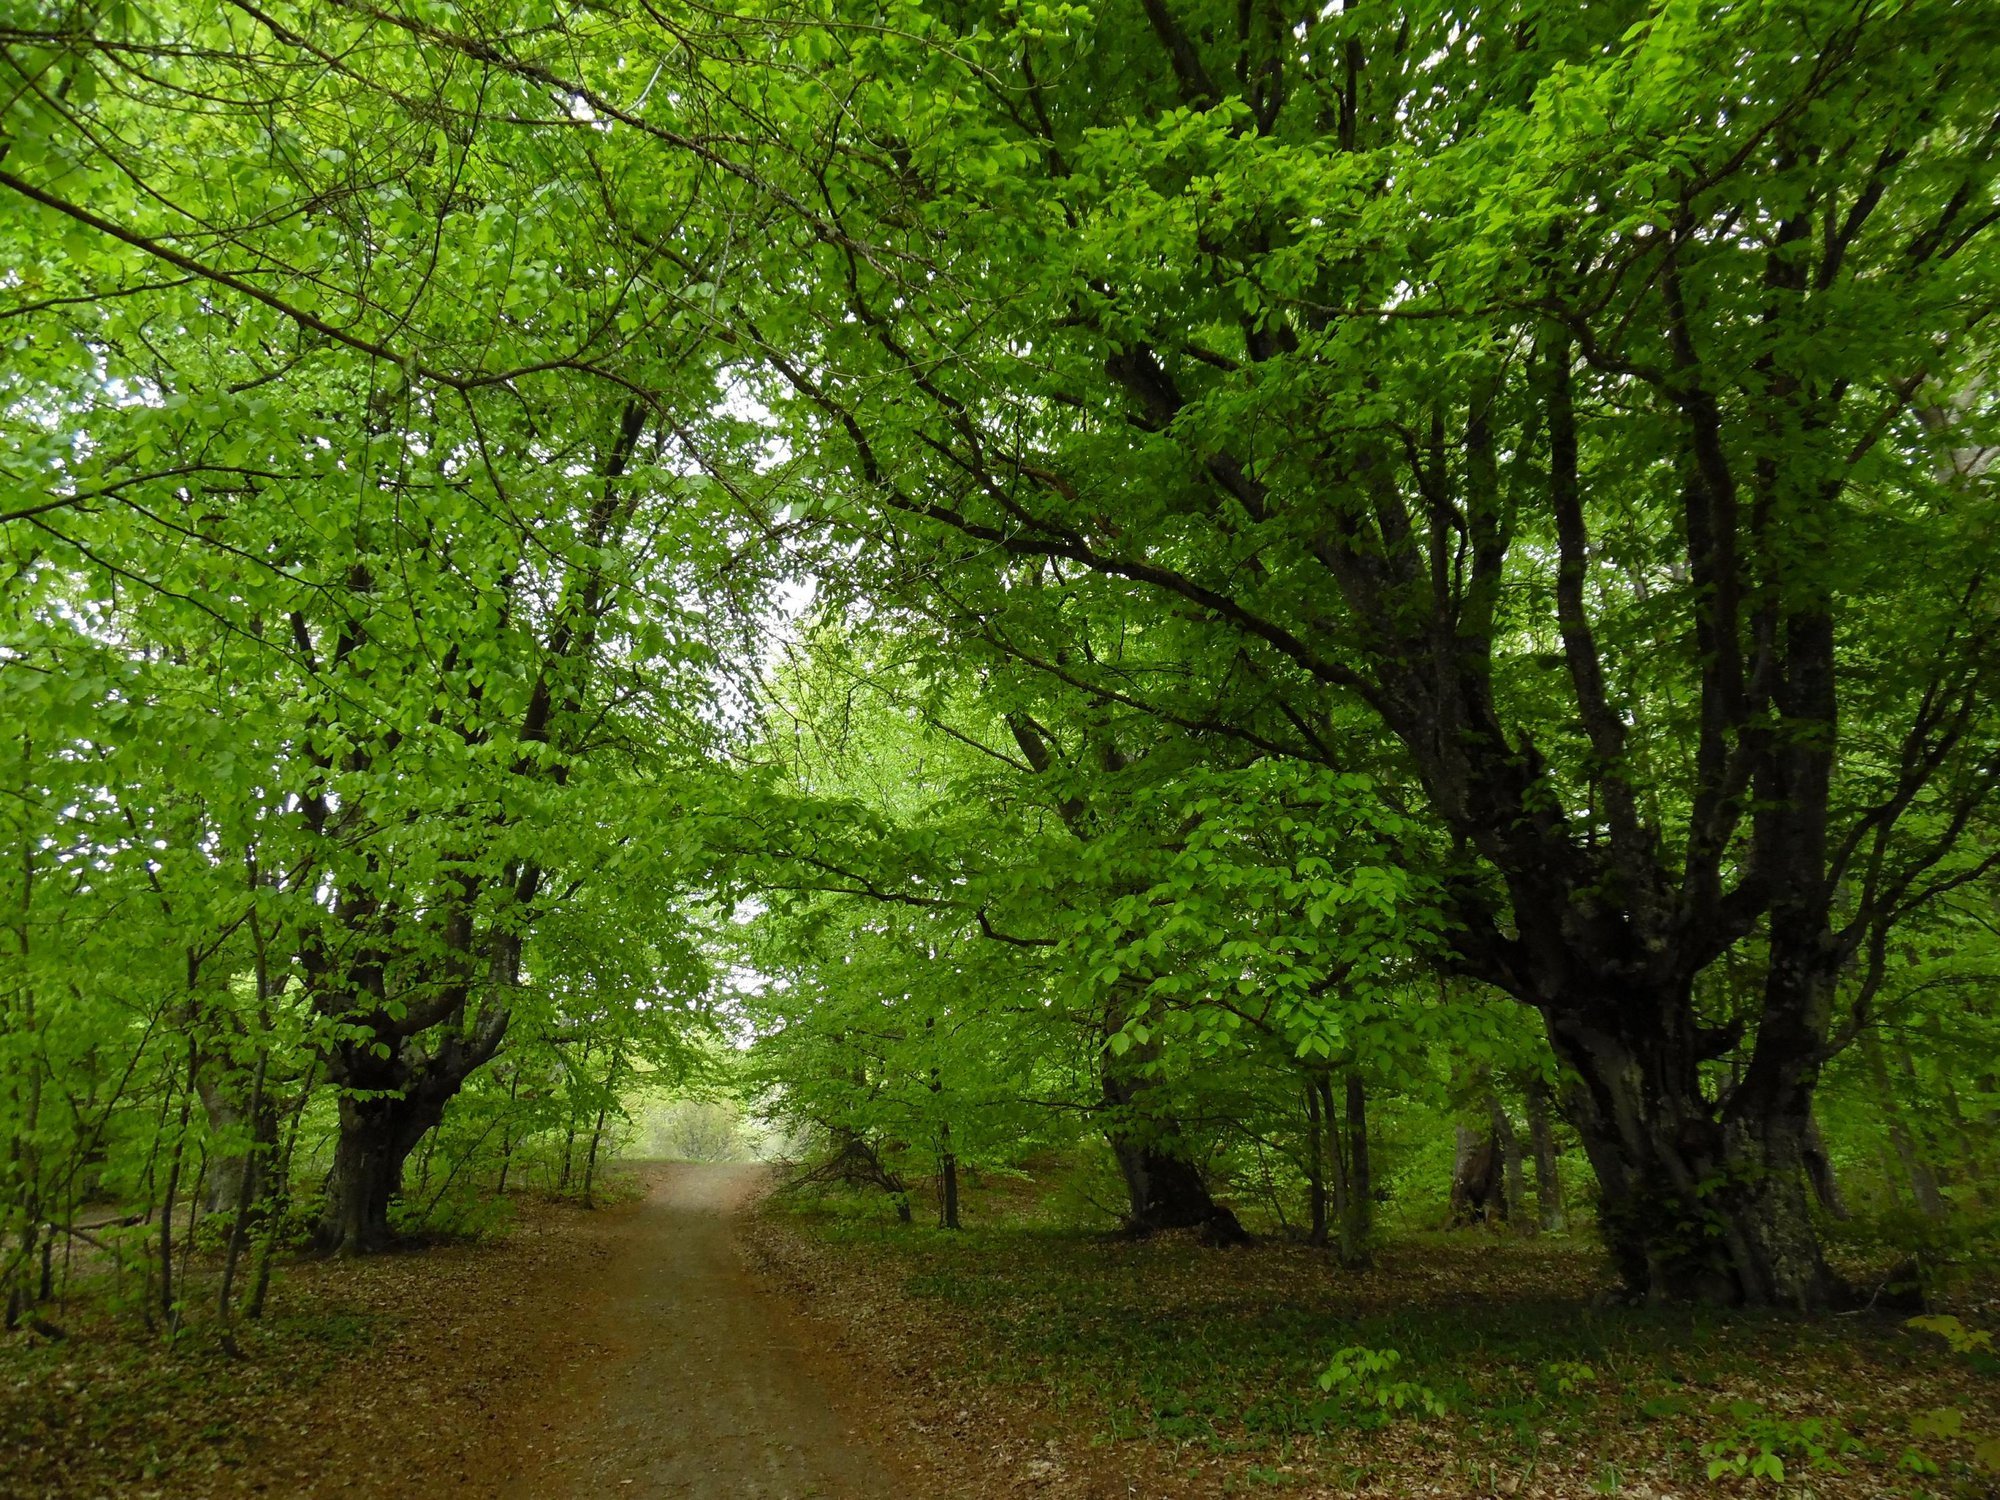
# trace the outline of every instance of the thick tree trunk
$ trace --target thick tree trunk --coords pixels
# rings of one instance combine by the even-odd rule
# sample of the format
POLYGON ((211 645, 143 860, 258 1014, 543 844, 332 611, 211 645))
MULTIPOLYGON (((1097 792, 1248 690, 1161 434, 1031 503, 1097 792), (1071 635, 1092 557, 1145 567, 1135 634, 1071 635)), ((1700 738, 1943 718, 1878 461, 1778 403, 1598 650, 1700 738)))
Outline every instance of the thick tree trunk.
POLYGON ((1531 1148, 1535 1164, 1536 1195, 1539 1225, 1544 1232, 1559 1232, 1567 1226, 1561 1187, 1559 1161, 1550 1114, 1551 1103, 1546 1082, 1538 1075, 1530 1077, 1525 1089, 1525 1101, 1531 1148))
POLYGON ((1623 1035, 1571 1013, 1545 1010, 1557 1055, 1577 1077, 1565 1113, 1577 1129, 1599 1181, 1599 1229, 1630 1292, 1655 1301, 1692 1300, 1806 1308, 1828 1305, 1839 1289, 1820 1252, 1807 1204, 1803 1167, 1813 1076, 1809 1060, 1781 1072, 1755 1065, 1720 1108, 1706 1099, 1699 1064, 1715 1050, 1695 1033, 1691 1006, 1650 1005, 1632 994, 1617 1008, 1597 1007, 1595 1017, 1617 1016, 1628 1028, 1623 1035), (1651 1022, 1651 1035, 1632 1035, 1651 1022))
POLYGON ((1123 1025, 1115 1011, 1105 1019, 1106 1043, 1099 1055, 1103 1104, 1099 1120, 1119 1166, 1128 1194, 1127 1230, 1138 1235, 1179 1228, 1198 1228, 1216 1244, 1243 1243, 1248 1237, 1230 1209, 1215 1202, 1197 1166, 1186 1155, 1180 1126, 1147 1070, 1157 1058, 1157 1044, 1142 1044, 1120 1055, 1108 1043, 1123 1025))
POLYGON ((325 1206, 315 1237, 315 1247, 324 1253, 367 1254, 384 1249, 393 1239, 388 1212, 402 1185, 404 1165, 409 1155, 442 1115, 442 1100, 432 1109, 423 1102, 390 1096, 365 1099, 343 1098, 340 1103, 340 1127, 325 1206))
POLYGON ((1462 1123, 1455 1127, 1455 1152, 1450 1197, 1450 1223, 1458 1227, 1504 1220, 1505 1211, 1498 1147, 1490 1127, 1485 1132, 1477 1132, 1462 1123))
POLYGON ((493 1055, 506 1031, 505 1013, 496 1013, 469 1038, 448 1035, 430 1055, 402 1053, 383 1058, 363 1041, 340 1042, 329 1058, 329 1073, 345 1090, 340 1100, 339 1135, 324 1211, 314 1240, 323 1253, 363 1254, 379 1250, 390 1242, 389 1205, 401 1190, 404 1165, 411 1152, 438 1123, 467 1078, 493 1055))
POLYGON ((1197 1228, 1217 1243, 1239 1243, 1248 1238, 1231 1210, 1215 1202, 1197 1166, 1180 1152, 1178 1122, 1160 1113, 1129 1059, 1116 1060, 1106 1051, 1103 1073, 1103 1127, 1127 1188, 1129 1208, 1126 1228, 1138 1236, 1176 1228, 1197 1228))
MULTIPOLYGON (((401 1188, 404 1163, 472 1073, 493 1057, 506 1037, 511 1013, 505 1001, 520 983, 520 937, 495 926, 479 937, 470 912, 477 884, 465 884, 460 905, 447 904, 433 919, 446 960, 437 967, 431 988, 391 1004, 387 982, 388 958, 368 941, 336 963, 319 932, 305 933, 298 958, 319 1013, 342 1021, 341 1036, 322 1053, 328 1079, 339 1091, 339 1133, 326 1201, 314 1242, 325 1253, 362 1254, 381 1249, 390 1241, 389 1204, 401 1188), (477 959, 484 957, 484 996, 475 997, 477 959)), ((374 896, 343 895, 334 914, 350 934, 371 932, 380 913, 374 896)), ((521 907, 532 901, 541 876, 537 867, 509 872, 510 898, 521 907)))
POLYGON ((1128 1194, 1128 1228, 1139 1235, 1167 1229, 1217 1227, 1218 1235, 1233 1238, 1241 1236, 1240 1225, 1232 1232, 1227 1226, 1235 1223, 1233 1212, 1215 1203, 1198 1169, 1191 1163, 1156 1146, 1136 1142, 1124 1130, 1107 1130, 1128 1194))

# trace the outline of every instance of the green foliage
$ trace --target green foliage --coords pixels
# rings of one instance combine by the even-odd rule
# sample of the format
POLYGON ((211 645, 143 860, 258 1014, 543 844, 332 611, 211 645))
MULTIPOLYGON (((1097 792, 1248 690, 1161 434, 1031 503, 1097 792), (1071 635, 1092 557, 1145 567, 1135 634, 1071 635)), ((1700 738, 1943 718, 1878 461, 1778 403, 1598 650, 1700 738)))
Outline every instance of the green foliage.
POLYGON ((1318 1384, 1338 1407, 1350 1410, 1370 1409, 1385 1416, 1412 1415, 1442 1417, 1447 1409, 1432 1389, 1409 1379, 1397 1379, 1394 1374, 1404 1358, 1399 1351, 1352 1346, 1337 1351, 1318 1378, 1318 1384))
MULTIPOLYGON (((1940 1442, 1966 1444, 1974 1469, 1989 1475, 2000 1474, 2000 1433, 1978 1431, 1961 1405, 1940 1406, 1911 1417, 1910 1435, 1926 1442, 1924 1447, 1912 1446, 1903 1453, 1902 1466, 1922 1475, 1942 1472, 1939 1462, 1928 1450, 1940 1442)), ((1907 1327, 1939 1336, 1951 1352, 1968 1360, 1974 1368, 1989 1376, 2000 1372, 2000 1359, 1996 1359, 1992 1331, 1969 1327, 1955 1315, 1927 1314, 1908 1319, 1907 1327)))
POLYGON ((1707 1478, 1735 1476, 1781 1483, 1787 1478, 1787 1459, 1795 1472, 1802 1468, 1818 1473, 1845 1473, 1839 1457, 1859 1450, 1862 1445, 1836 1422, 1818 1417, 1791 1418, 1775 1415, 1759 1403, 1740 1400, 1730 1403, 1727 1411, 1732 1424, 1723 1434, 1703 1444, 1701 1452, 1707 1463, 1707 1478))
MULTIPOLYGON (((1310 1235, 1338 1199, 1343 1260, 1364 1260, 1379 1226, 1441 1223, 1463 1126, 1545 1105, 1544 1168, 1591 1210, 1633 1291, 1814 1306, 1839 1294, 1814 1243, 1934 1298, 1992 1260, 1995 1164, 1995 518, 1993 16, 1948 4, 1344 6, 1289 23, 1244 6, 862 3, 674 12, 641 5, 213 6, 34 3, 0 33, 0 328, 0 1290, 15 1321, 79 1244, 106 1257, 124 1303, 173 1329, 198 1301, 175 1266, 176 1215, 203 1184, 204 1251, 266 1267, 330 1180, 320 1237, 367 1249, 377 1221, 458 1232, 499 1223, 501 1185, 586 1195, 648 1092, 724 1093, 823 1170, 901 1207, 1068 1153, 1096 1218, 1138 1217, 1133 1181, 1164 1165, 1273 1235, 1310 1235), (1817 1119, 1827 1174, 1855 1200, 1808 1213, 1800 1163, 1817 1119), (389 1184, 353 1181, 369 1141, 398 1156, 389 1184)), ((1780 1435, 1727 1449, 1764 1470, 1811 1458, 1780 1435)), ((1599 1367, 1557 1358, 1536 1378, 1581 1401, 1599 1367)), ((1200 1427, 1215 1413, 1164 1390, 1149 1419, 1200 1427)))
POLYGON ((1579 1361, 1558 1360, 1545 1363, 1540 1370, 1542 1382, 1561 1395, 1572 1395, 1591 1390, 1598 1382, 1598 1372, 1589 1364, 1579 1361))

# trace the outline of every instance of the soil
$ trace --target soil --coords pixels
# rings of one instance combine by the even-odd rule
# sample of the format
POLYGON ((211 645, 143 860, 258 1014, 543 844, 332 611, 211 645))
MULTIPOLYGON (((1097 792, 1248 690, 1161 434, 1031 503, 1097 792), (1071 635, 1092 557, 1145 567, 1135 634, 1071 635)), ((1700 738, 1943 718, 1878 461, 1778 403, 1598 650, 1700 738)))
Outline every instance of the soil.
POLYGON ((951 1487, 913 1481, 868 1429, 900 1430, 826 1325, 810 1324, 747 1271, 737 1243, 741 1217, 772 1180, 762 1166, 635 1163, 623 1200, 594 1211, 524 1197, 503 1241, 416 1246, 357 1260, 302 1260, 282 1270, 266 1320, 237 1326, 243 1358, 226 1355, 210 1323, 194 1322, 169 1344, 128 1316, 91 1316, 82 1304, 48 1309, 64 1325, 48 1338, 27 1330, 0 1340, 0 1500, 205 1500, 245 1496, 395 1500, 446 1494, 484 1500, 644 1497, 664 1500, 858 1500, 948 1493, 951 1487))
POLYGON ((857 1500, 906 1493, 863 1432, 866 1414, 848 1405, 855 1383, 790 1312, 751 1280, 736 1252, 730 1220, 750 1203, 766 1177, 762 1168, 670 1164, 646 1169, 647 1196, 621 1213, 616 1244, 607 1264, 590 1275, 573 1311, 588 1357, 563 1361, 546 1372, 543 1397, 530 1408, 518 1467, 494 1492, 511 1500, 624 1494, 690 1500, 857 1500))

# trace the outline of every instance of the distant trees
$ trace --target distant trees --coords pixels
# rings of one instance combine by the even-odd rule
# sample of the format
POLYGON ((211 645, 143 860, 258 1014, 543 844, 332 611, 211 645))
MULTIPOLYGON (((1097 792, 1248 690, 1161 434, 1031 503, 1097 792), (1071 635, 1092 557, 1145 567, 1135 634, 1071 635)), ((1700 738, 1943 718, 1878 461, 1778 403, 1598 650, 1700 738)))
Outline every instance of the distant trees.
POLYGON ((672 1160, 707 1163, 741 1161, 748 1156, 749 1138, 741 1111, 727 1100, 692 1100, 675 1101, 654 1116, 642 1143, 645 1154, 672 1160))

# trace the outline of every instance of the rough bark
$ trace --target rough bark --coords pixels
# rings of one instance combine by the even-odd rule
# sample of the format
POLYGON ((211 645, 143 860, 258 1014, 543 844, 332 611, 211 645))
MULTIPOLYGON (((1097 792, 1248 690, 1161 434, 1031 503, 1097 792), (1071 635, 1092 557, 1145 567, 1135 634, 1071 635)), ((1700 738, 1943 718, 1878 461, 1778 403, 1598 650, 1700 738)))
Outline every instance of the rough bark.
POLYGON ((1103 1073, 1103 1128, 1119 1166, 1128 1194, 1127 1230, 1139 1236, 1166 1229, 1195 1228, 1216 1244, 1242 1243, 1247 1237, 1232 1210, 1215 1202, 1197 1166, 1181 1153, 1178 1122, 1162 1111, 1129 1059, 1114 1059, 1106 1049, 1103 1073))
POLYGON ((392 1242, 389 1208, 401 1191, 405 1160, 436 1120, 404 1099, 343 1099, 339 1109, 339 1130, 333 1166, 327 1182, 327 1198, 315 1236, 316 1247, 324 1253, 365 1254, 381 1250, 392 1242))
POLYGON ((314 1238, 322 1253, 365 1254, 383 1249, 393 1240, 388 1210, 401 1190, 405 1161, 427 1133, 441 1121, 445 1108, 473 1071, 487 1061, 498 1047, 506 1026, 505 1012, 491 1012, 470 1036, 448 1035, 432 1053, 419 1052, 413 1042, 386 1060, 367 1047, 342 1042, 329 1051, 328 1073, 343 1090, 339 1110, 339 1131, 324 1209, 314 1238))
POLYGON ((1754 1066, 1720 1109, 1704 1095, 1698 1068, 1707 1053, 1694 1028, 1691 1009, 1633 1005, 1625 1013, 1632 1026, 1654 1023, 1639 1037, 1561 1015, 1551 1019, 1550 1038, 1576 1081, 1565 1104, 1600 1184, 1599 1229, 1628 1288, 1654 1301, 1685 1300, 1817 1308, 1834 1300, 1837 1286, 1820 1253, 1805 1195, 1804 1154, 1812 1081, 1809 1059, 1761 1080, 1754 1066))

